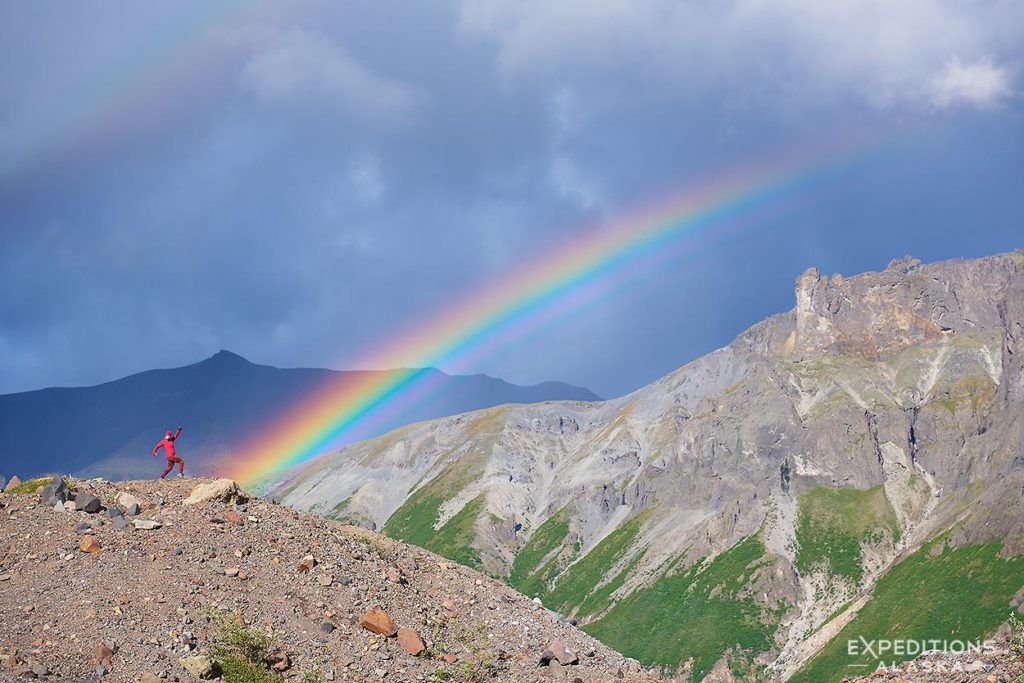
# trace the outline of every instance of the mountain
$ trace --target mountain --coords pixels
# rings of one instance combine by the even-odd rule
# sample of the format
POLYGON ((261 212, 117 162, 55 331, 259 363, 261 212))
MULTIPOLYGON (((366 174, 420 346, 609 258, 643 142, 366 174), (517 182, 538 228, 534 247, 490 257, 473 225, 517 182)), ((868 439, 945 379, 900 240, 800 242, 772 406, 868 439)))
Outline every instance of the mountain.
MULTIPOLYGON (((254 364, 229 351, 221 351, 204 361, 180 368, 148 371, 96 386, 77 388, 52 388, 0 396, 0 471, 9 476, 17 474, 23 479, 43 472, 65 472, 116 479, 153 476, 161 471, 163 459, 155 462, 150 451, 165 430, 180 424, 185 427, 178 449, 192 473, 213 473, 234 446, 325 384, 346 376, 356 377, 366 372, 344 372, 322 369, 282 369, 254 364)), ((429 378, 438 388, 429 398, 379 426, 378 435, 405 423, 501 404, 558 399, 597 400, 588 390, 556 382, 521 387, 485 375, 451 376, 435 370, 436 378, 429 378)))
POLYGON ((99 681, 121 683, 218 679, 226 683, 476 681, 535 683, 539 674, 598 683, 640 683, 653 680, 636 665, 498 582, 432 554, 360 529, 303 515, 261 499, 242 495, 230 480, 142 481, 107 482, 69 479, 72 510, 33 494, 1 494, 3 551, 0 555, 0 681, 99 681), (223 675, 201 672, 217 667, 223 675))
POLYGON ((750 327, 729 344, 628 396, 600 403, 562 401, 523 406, 501 406, 406 427, 328 454, 285 472, 268 486, 268 494, 290 506, 368 525, 491 574, 580 622, 585 630, 626 655, 692 679, 830 681, 870 671, 880 661, 874 648, 849 654, 848 641, 860 638, 974 639, 998 629, 1024 597, 1024 251, 925 265, 910 257, 892 262, 884 271, 845 277, 807 270, 795 282, 795 308, 750 327))

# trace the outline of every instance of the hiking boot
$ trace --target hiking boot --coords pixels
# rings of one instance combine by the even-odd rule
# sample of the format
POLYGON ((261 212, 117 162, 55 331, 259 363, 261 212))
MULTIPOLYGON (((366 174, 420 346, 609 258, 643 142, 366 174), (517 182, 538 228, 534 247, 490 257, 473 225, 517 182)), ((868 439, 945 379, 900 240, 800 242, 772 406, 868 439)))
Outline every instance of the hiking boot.
POLYGON ((178 473, 176 476, 177 479, 184 479, 185 477, 186 476, 182 473, 178 473))

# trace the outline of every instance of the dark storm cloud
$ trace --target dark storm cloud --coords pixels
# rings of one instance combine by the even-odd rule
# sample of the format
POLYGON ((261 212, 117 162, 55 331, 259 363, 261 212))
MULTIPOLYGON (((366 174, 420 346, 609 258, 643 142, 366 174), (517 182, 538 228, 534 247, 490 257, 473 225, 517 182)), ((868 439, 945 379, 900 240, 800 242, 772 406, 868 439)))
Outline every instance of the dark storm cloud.
POLYGON ((567 379, 608 395, 631 389, 719 345, 759 318, 791 306, 791 282, 809 264, 849 273, 876 267, 904 253, 935 259, 1018 247, 1023 136, 1013 65, 1020 62, 1020 18, 1007 6, 968 11, 953 3, 834 5, 829 15, 808 2, 738 3, 733 9, 647 0, 643 2, 287 3, 160 3, 107 5, 9 4, 0 23, 0 57, 11 66, 0 81, 0 238, 0 391, 101 381, 134 370, 190 362, 223 347, 270 364, 350 366, 368 349, 507 272, 545 254, 581 232, 679 185, 786 149, 816 144, 856 123, 907 130, 907 140, 825 192, 802 198, 797 209, 734 235, 724 230, 695 253, 684 253, 469 367, 521 382, 567 379))

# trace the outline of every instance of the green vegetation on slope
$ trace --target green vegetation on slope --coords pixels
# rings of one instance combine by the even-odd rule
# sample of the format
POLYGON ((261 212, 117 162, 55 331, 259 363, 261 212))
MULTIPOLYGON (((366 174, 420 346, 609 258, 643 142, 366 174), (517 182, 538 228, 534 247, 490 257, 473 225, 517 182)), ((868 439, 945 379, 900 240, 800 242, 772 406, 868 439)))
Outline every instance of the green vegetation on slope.
POLYGON ((396 539, 425 548, 459 562, 475 568, 479 566, 479 555, 472 545, 475 539, 474 526, 482 505, 482 496, 469 503, 440 529, 434 529, 442 505, 455 497, 472 481, 481 475, 486 455, 474 444, 457 459, 449 464, 436 476, 407 498, 385 523, 382 533, 396 539))
POLYGON ((565 541, 569 533, 568 514, 568 506, 552 515, 537 528, 516 555, 508 579, 509 584, 525 595, 530 596, 538 596, 547 592, 549 583, 559 571, 558 560, 565 541))
POLYGON ((692 657, 691 680, 700 680, 708 673, 722 654, 739 644, 741 651, 732 651, 734 666, 748 667, 755 653, 770 650, 778 624, 778 616, 762 608, 751 597, 744 595, 744 590, 755 570, 766 562, 764 546, 756 536, 749 536, 704 566, 696 565, 681 573, 663 576, 649 587, 640 589, 621 600, 605 615, 590 625, 584 626, 584 630, 620 652, 649 666, 658 665, 675 670, 692 657))
MULTIPOLYGON (((820 683, 839 680, 850 674, 861 675, 876 669, 881 661, 867 653, 855 657, 848 654, 848 641, 888 639, 925 640, 973 640, 984 637, 1011 615, 1010 599, 1024 584, 1024 555, 1007 560, 998 556, 1002 543, 944 549, 940 555, 932 557, 930 551, 935 544, 923 548, 895 566, 878 580, 870 600, 853 620, 803 669, 790 679, 792 683, 820 683)), ((884 660, 887 664, 913 658, 888 654, 884 660)))
POLYGON ((435 530, 433 526, 438 517, 439 510, 447 497, 427 491, 437 480, 409 498, 389 519, 382 531, 387 535, 424 548, 472 568, 480 568, 480 555, 473 545, 476 535, 474 526, 484 505, 485 494, 481 494, 469 502, 440 528, 435 530))
MULTIPOLYGON (((584 612, 581 607, 613 568, 625 555, 640 529, 644 521, 649 515, 649 510, 645 510, 608 535, 584 556, 568 568, 557 580, 554 589, 542 597, 545 606, 568 615, 578 606, 577 616, 584 616, 592 612, 584 612)), ((592 601, 588 606, 593 611, 599 606, 592 601)))
POLYGON ((887 534, 895 541, 899 536, 899 527, 894 513, 885 495, 884 488, 880 485, 864 491, 848 487, 836 488, 818 486, 799 496, 799 518, 796 534, 797 544, 796 566, 802 572, 807 572, 819 565, 827 566, 829 573, 835 576, 844 576, 859 584, 863 576, 861 542, 874 543, 880 541, 883 534, 887 534))
POLYGON ((52 477, 41 477, 22 482, 13 487, 5 489, 5 493, 15 495, 34 494, 40 487, 49 483, 52 477))
POLYGON ((475 525, 483 508, 486 495, 482 493, 466 504, 460 511, 450 518, 446 524, 439 529, 429 543, 423 547, 462 564, 474 568, 480 568, 480 558, 479 553, 472 545, 476 537, 475 525))

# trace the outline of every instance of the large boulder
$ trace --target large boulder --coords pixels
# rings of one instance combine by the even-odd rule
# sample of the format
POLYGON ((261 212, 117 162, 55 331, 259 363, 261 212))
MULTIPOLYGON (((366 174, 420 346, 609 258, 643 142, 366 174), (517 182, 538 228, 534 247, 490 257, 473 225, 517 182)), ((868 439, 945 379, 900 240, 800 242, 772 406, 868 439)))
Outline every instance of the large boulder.
POLYGON ((69 490, 66 482, 61 476, 54 476, 43 488, 39 493, 42 503, 51 506, 62 504, 69 499, 69 490))
POLYGON ((99 498, 91 494, 83 492, 76 493, 74 501, 76 510, 91 513, 99 512, 102 508, 102 504, 99 498))
POLYGON ((14 488, 22 483, 21 479, 17 475, 13 475, 7 482, 4 490, 8 490, 14 488))
POLYGON ((194 505, 209 501, 215 501, 228 502, 237 496, 239 492, 239 488, 236 482, 230 479, 222 478, 196 486, 188 497, 183 501, 183 505, 194 505))

